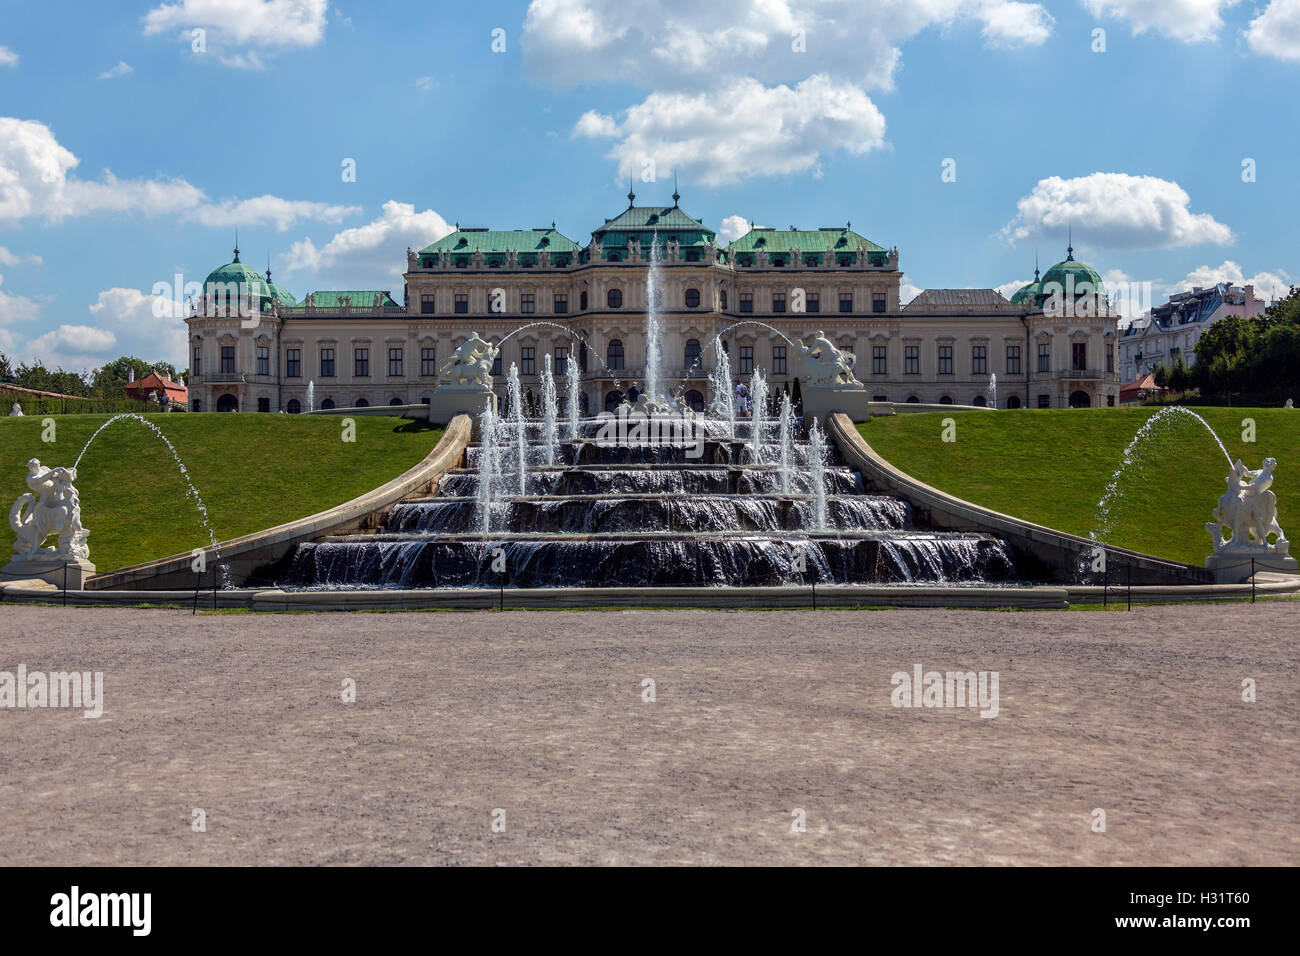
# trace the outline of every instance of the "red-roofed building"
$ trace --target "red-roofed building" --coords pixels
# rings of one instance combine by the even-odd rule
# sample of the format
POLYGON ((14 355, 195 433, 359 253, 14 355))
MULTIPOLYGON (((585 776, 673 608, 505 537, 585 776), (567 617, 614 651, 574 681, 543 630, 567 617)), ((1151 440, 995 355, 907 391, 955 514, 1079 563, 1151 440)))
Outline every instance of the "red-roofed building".
POLYGON ((1162 395, 1168 390, 1157 385, 1153 373, 1148 373, 1136 381, 1121 386, 1120 395, 1120 404, 1129 404, 1140 403, 1148 394, 1156 396, 1162 395))
POLYGON ((165 395, 169 402, 184 405, 188 405, 188 392, 186 386, 170 380, 154 371, 140 379, 129 382, 123 387, 128 399, 143 401, 157 401, 156 392, 158 396, 165 395))

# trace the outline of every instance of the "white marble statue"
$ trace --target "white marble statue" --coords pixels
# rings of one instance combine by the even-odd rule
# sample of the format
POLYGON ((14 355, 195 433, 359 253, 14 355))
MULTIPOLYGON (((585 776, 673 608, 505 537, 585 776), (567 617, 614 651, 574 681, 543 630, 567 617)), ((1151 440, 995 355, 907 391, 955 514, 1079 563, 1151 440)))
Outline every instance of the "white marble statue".
POLYGON ((1265 552, 1285 554, 1290 549, 1285 534, 1278 523, 1276 495, 1270 490, 1277 462, 1272 458, 1265 458, 1262 469, 1255 471, 1246 468, 1239 459, 1233 465, 1231 474, 1226 479, 1228 487, 1212 513, 1215 521, 1205 524, 1213 539, 1216 553, 1233 552, 1265 552), (1277 536, 1271 544, 1268 539, 1269 533, 1277 536))
POLYGON ((856 358, 854 353, 840 350, 819 329, 814 335, 812 346, 804 346, 801 341, 796 344, 801 365, 801 380, 808 385, 832 387, 848 385, 861 387, 853 372, 856 358))
POLYGON ((20 403, 14 402, 9 413, 11 417, 23 416, 24 414, 20 403))
POLYGON ((439 369, 438 385, 472 386, 490 389, 493 383, 491 369, 498 352, 498 348, 485 341, 476 332, 471 335, 439 369))
POLYGON ((78 493, 73 484, 76 478, 75 468, 44 468, 36 458, 27 462, 28 474, 25 482, 30 490, 16 500, 9 513, 9 523, 16 536, 14 547, 16 561, 49 558, 72 561, 89 558, 86 540, 89 532, 82 528, 78 493), (42 547, 50 535, 58 535, 55 547, 42 547))

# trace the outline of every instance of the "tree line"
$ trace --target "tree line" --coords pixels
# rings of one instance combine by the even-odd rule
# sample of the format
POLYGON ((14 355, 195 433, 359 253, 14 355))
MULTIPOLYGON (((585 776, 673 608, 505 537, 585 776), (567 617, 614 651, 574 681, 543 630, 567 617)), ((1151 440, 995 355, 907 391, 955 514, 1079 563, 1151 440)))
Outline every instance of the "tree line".
POLYGON ((131 378, 131 372, 137 381, 155 370, 161 375, 173 381, 185 384, 187 371, 177 369, 169 362, 148 362, 133 356, 122 356, 98 368, 85 372, 68 371, 63 368, 47 369, 40 360, 14 365, 10 358, 0 351, 0 382, 30 389, 83 398, 114 401, 124 399, 123 388, 131 378))

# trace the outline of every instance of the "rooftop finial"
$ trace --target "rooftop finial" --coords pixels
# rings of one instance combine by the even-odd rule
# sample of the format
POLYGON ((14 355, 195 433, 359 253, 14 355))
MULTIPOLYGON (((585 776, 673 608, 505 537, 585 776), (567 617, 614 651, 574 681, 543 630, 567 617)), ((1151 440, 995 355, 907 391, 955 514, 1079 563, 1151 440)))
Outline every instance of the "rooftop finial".
POLYGON ((1038 252, 1036 248, 1035 253, 1035 268, 1034 273, 1035 281, 1039 280, 1040 273, 1038 252))
POLYGON ((674 202, 674 207, 677 207, 680 199, 680 195, 678 191, 677 174, 676 170, 674 168, 674 192, 672 195, 674 202))
POLYGON ((272 280, 272 274, 269 249, 268 248, 267 255, 267 264, 266 275, 267 281, 269 284, 272 280))
POLYGON ((1073 261, 1072 232, 1072 223, 1068 228, 1067 261, 1073 261))
POLYGON ((635 194, 633 190, 633 181, 631 176, 629 176, 629 191, 628 195, 629 203, 629 208, 633 207, 635 198, 635 194))
POLYGON ((238 230, 236 226, 235 234, 234 263, 239 263, 240 261, 239 257, 238 238, 238 230))

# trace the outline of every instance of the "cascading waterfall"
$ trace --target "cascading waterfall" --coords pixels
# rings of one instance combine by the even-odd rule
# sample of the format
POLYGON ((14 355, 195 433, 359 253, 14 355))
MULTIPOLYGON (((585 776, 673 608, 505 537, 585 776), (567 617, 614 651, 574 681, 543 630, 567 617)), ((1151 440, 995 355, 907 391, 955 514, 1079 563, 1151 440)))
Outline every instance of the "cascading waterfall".
POLYGON ((810 477, 814 499, 813 523, 815 531, 827 531, 826 469, 827 455, 825 438, 818 422, 815 418, 809 432, 809 445, 808 450, 810 477))
POLYGON ((767 384, 760 368, 755 367, 751 380, 752 411, 751 422, 751 459, 754 463, 761 464, 763 460, 762 448, 767 407, 767 384))
POLYGON ((994 408, 998 408, 997 397, 997 379, 995 373, 990 372, 988 388, 987 389, 987 397, 989 405, 994 408))
POLYGON ((500 423, 493 406, 493 398, 489 396, 485 409, 480 416, 480 449, 478 457, 478 479, 476 491, 476 520, 481 533, 486 535, 491 533, 495 506, 499 496, 501 461, 501 432, 500 423))
POLYGON ((723 349, 720 337, 714 337, 714 353, 716 357, 716 364, 710 375, 710 386, 713 393, 712 402, 713 413, 728 423, 728 436, 734 441, 736 434, 736 409, 728 353, 723 349))
POLYGON ((578 365, 577 356, 572 349, 566 363, 566 370, 568 381, 568 404, 569 440, 577 439, 580 429, 581 412, 580 389, 580 371, 578 365))
POLYGON ((779 463, 780 489, 783 495, 791 493, 792 451, 792 435, 793 429, 792 410, 788 393, 782 393, 779 417, 779 437, 780 451, 779 463))
POLYGON ((314 411, 314 380, 309 380, 306 392, 307 410, 310 412, 314 411))
POLYGON ((659 312, 661 307, 660 265, 662 254, 657 231, 655 231, 650 252, 650 264, 647 272, 646 287, 647 310, 646 315, 646 354, 645 391, 651 402, 656 403, 663 401, 659 391, 660 356, 661 352, 659 312))
POLYGON ((542 380, 543 444, 544 463, 548 466, 555 464, 558 448, 558 401, 552 369, 552 355, 548 352, 544 357, 542 380))
POLYGON ((510 406, 510 426, 513 432, 512 436, 515 454, 515 464, 518 480, 518 493, 521 497, 527 494, 527 421, 523 404, 522 390, 516 364, 512 362, 509 370, 507 383, 510 406))

